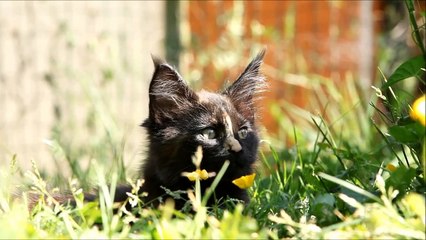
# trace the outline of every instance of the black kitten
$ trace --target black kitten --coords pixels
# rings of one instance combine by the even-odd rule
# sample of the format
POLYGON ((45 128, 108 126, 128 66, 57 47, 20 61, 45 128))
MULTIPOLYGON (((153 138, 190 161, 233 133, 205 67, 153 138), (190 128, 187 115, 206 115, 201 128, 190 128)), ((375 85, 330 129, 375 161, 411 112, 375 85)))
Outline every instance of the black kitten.
MULTIPOLYGON (((173 191, 192 189, 194 184, 187 178, 182 176, 182 172, 191 172, 196 169, 191 159, 197 148, 201 145, 203 154, 200 168, 212 172, 218 173, 226 160, 231 161, 226 172, 214 192, 215 199, 221 199, 229 197, 249 202, 247 192, 232 184, 232 181, 242 176, 254 173, 252 168, 257 156, 259 141, 256 124, 256 108, 254 104, 256 94, 264 88, 265 82, 259 70, 264 54, 263 50, 256 56, 232 85, 228 87, 221 93, 214 93, 205 91, 195 92, 189 88, 177 71, 166 63, 154 58, 155 69, 149 89, 149 116, 142 125, 147 129, 149 143, 147 158, 143 164, 141 171, 142 177, 145 181, 141 188, 140 193, 148 193, 143 199, 144 203, 152 203, 157 206, 160 198, 167 198, 166 189, 173 191)), ((131 192, 131 186, 121 186, 116 189, 115 196, 115 202, 125 201, 128 197, 126 192, 131 192)), ((71 195, 58 194, 53 197, 60 202, 75 204, 71 195)), ((203 192, 211 185, 213 177, 200 182, 203 192)), ((85 193, 85 200, 92 201, 98 199, 95 194, 85 193)), ((30 209, 37 202, 38 196, 32 195, 30 202, 30 209)), ((176 201, 176 208, 182 208, 185 201, 176 201)))
MULTIPOLYGON (((144 201, 150 201, 165 195, 164 187, 172 191, 179 190, 185 190, 193 188, 193 182, 182 176, 182 172, 190 172, 195 170, 192 158, 198 146, 202 146, 203 154, 201 169, 205 169, 209 172, 218 172, 227 159, 231 162, 224 176, 215 190, 216 199, 230 197, 248 202, 249 198, 245 191, 232 184, 232 180, 253 173, 252 167, 257 158, 259 139, 256 124, 256 109, 254 102, 256 95, 265 85, 264 78, 259 71, 265 51, 261 51, 252 61, 233 84, 220 93, 214 93, 205 91, 195 92, 189 88, 177 71, 166 63, 154 59, 155 69, 149 89, 149 116, 142 125, 147 129, 149 141, 148 156, 142 167, 142 176, 146 180, 141 190, 149 194, 144 201)), ((202 191, 209 187, 213 179, 201 181, 202 191)))

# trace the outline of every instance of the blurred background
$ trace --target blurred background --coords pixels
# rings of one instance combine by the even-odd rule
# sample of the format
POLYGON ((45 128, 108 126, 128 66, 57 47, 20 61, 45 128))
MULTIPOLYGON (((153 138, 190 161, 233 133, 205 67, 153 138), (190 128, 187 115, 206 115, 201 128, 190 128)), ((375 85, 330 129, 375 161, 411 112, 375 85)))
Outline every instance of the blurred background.
MULTIPOLYGON (((126 170, 135 172, 144 154, 144 131, 138 126, 148 114, 147 89, 153 69, 151 54, 162 57, 178 68, 182 76, 197 89, 219 90, 224 82, 234 80, 255 54, 263 48, 267 49, 263 71, 271 86, 260 103, 263 138, 279 149, 293 145, 296 132, 308 139, 317 136, 311 130, 313 115, 319 115, 337 122, 345 113, 359 106, 367 106, 374 92, 372 85, 380 86, 383 77, 380 71, 386 76, 407 58, 419 54, 411 38, 407 13, 404 1, 137 1, 0 1, 0 164, 6 166, 14 156, 23 168, 29 168, 33 159, 39 168, 48 172, 55 171, 63 175, 78 171, 83 172, 93 159, 107 163, 118 159, 117 167, 130 166, 126 170)), ((353 138, 356 133, 361 141, 365 128, 357 131, 342 132, 342 137, 353 138)), ((355 122, 359 116, 356 111, 348 119, 355 122)), ((425 8, 417 1, 417 8, 425 8)))

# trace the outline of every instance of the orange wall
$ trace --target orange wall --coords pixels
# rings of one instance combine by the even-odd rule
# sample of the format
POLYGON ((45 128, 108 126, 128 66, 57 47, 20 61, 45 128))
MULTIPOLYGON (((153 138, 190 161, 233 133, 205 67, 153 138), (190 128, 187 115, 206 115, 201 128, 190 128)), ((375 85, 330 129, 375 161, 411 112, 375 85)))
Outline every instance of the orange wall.
MULTIPOLYGON (((244 50, 243 62, 239 66, 224 72, 223 76, 236 76, 248 61, 251 40, 267 45, 267 51, 265 62, 268 67, 264 71, 270 83, 270 90, 262 104, 267 108, 271 102, 285 100, 296 104, 301 107, 306 107, 309 92, 302 87, 289 84, 283 79, 284 73, 317 74, 328 77, 337 82, 344 78, 348 71, 357 74, 359 57, 359 15, 360 1, 265 1, 244 1, 243 23, 244 27, 241 43, 244 50), (254 21, 259 22, 268 29, 272 29, 274 33, 269 36, 255 37, 249 27, 254 21), (294 32, 289 29, 290 24, 286 24, 286 17, 290 20, 293 13, 294 19, 294 32)), ((191 36, 191 41, 187 51, 193 61, 187 62, 188 68, 197 67, 195 63, 200 51, 207 49, 224 48, 228 46, 219 46, 221 37, 226 32, 226 24, 222 17, 233 10, 234 1, 189 1, 188 6, 188 20, 191 36)), ((270 133, 277 130, 277 123, 268 111, 264 111, 263 122, 270 133)), ((216 89, 222 84, 221 79, 210 80, 204 79, 203 87, 210 89, 216 89)), ((215 67, 211 64, 207 64, 204 68, 204 76, 214 76, 215 67)), ((380 3, 375 1, 373 15, 378 14, 380 3)), ((231 44, 228 48, 241 48, 231 44)), ((377 29, 377 21, 374 25, 377 29)))

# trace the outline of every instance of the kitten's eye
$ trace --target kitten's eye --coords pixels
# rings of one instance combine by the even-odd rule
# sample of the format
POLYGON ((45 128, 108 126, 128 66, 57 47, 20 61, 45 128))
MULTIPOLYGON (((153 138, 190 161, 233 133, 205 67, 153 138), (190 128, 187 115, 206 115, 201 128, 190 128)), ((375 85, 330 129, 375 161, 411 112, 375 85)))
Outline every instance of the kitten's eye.
POLYGON ((216 134, 214 130, 210 128, 207 128, 203 130, 202 134, 205 138, 210 139, 214 139, 216 136, 216 134))
POLYGON ((245 127, 241 128, 238 132, 238 135, 240 139, 244 139, 246 138, 248 134, 248 130, 247 127, 245 127))

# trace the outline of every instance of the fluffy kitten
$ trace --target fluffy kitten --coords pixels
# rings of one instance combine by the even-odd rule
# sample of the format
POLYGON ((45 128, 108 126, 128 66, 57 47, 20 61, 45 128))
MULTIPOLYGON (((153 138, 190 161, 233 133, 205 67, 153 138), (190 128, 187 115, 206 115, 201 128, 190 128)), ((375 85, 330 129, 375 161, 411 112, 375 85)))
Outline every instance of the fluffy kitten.
MULTIPOLYGON (((254 58, 233 84, 220 93, 214 93, 202 90, 198 93, 191 90, 176 70, 166 63, 154 59, 155 69, 149 89, 149 116, 142 125, 148 132, 149 145, 147 158, 142 167, 142 175, 145 180, 142 191, 149 193, 144 201, 151 201, 165 195, 165 191, 162 187, 172 190, 185 190, 193 188, 193 183, 181 175, 182 172, 190 172, 196 170, 191 157, 192 157, 198 146, 202 146, 203 156, 201 163, 201 169, 205 169, 209 172, 218 172, 227 159, 231 162, 224 176, 215 190, 216 199, 230 197, 248 202, 249 198, 245 191, 232 184, 232 180, 253 172, 252 166, 257 157, 259 140, 256 123, 256 108, 254 103, 257 93, 263 89, 265 85, 264 79, 259 70, 264 54, 264 50, 254 58)), ((203 191, 211 185, 213 179, 208 179, 200 182, 203 191)))
MULTIPOLYGON (((187 178, 182 176, 182 172, 191 172, 196 169, 191 159, 199 145, 203 149, 203 154, 200 168, 212 172, 218 173, 226 160, 230 161, 229 167, 214 192, 214 201, 228 197, 248 202, 249 198, 245 190, 240 189, 231 182, 235 179, 253 173, 253 165, 257 158, 259 139, 256 124, 256 112, 255 101, 257 94, 265 87, 265 81, 259 70, 264 54, 263 50, 254 58, 233 84, 220 93, 214 93, 206 91, 195 92, 191 90, 176 70, 165 62, 154 58, 155 70, 149 87, 149 116, 142 125, 147 130, 149 143, 147 157, 142 166, 141 171, 142 177, 145 181, 139 193, 148 193, 142 199, 145 203, 158 205, 160 199, 168 198, 165 188, 172 191, 192 189, 194 184, 187 178)), ((116 189, 115 196, 115 202, 121 202, 127 199, 127 192, 131 192, 131 186, 121 186, 116 189)), ((59 195, 53 197, 60 202, 75 204, 71 195, 59 195)), ((202 192, 212 184, 213 178, 201 181, 202 192)), ((96 194, 85 193, 85 200, 92 201, 97 199, 96 194)), ((37 202, 38 197, 31 195, 30 208, 37 202)), ((181 208, 186 201, 182 200, 176 200, 176 207, 181 208)))

